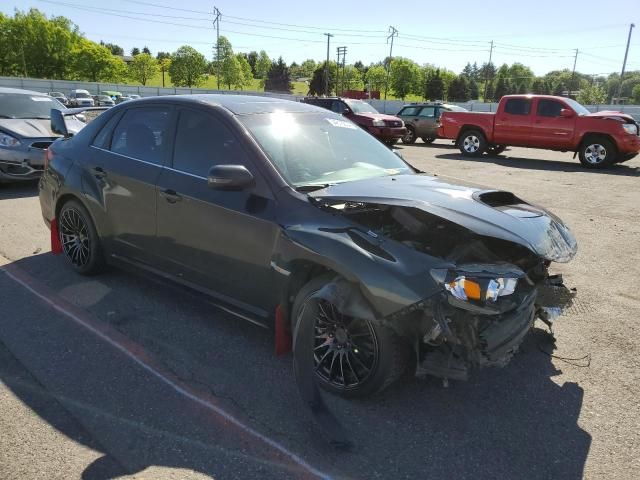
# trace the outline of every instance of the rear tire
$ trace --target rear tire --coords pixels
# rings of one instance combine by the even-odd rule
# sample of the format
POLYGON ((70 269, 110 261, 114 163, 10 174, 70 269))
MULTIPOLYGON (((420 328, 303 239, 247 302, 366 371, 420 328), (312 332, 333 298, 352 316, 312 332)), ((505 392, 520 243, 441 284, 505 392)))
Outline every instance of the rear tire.
POLYGON ((383 140, 383 144, 384 143, 388 146, 392 146, 396 144, 398 140, 399 139, 394 138, 392 139, 387 139, 383 140))
POLYGON ((490 155, 499 155, 505 151, 506 149, 506 145, 490 145, 492 146, 488 146, 486 152, 490 155))
POLYGON ((104 256, 100 240, 92 220, 86 208, 76 200, 68 200, 61 208, 57 218, 59 235, 64 257, 75 271, 83 275, 93 275, 103 271, 105 264, 104 256))
POLYGON ((463 131, 458 140, 458 148, 463 155, 469 157, 479 157, 484 153, 487 147, 487 142, 484 135, 481 131, 474 129, 463 131))
POLYGON ((410 356, 410 350, 404 340, 390 329, 375 322, 340 315, 327 300, 320 300, 322 308, 316 316, 315 309, 302 308, 310 301, 310 297, 335 279, 334 274, 315 277, 305 285, 297 295, 291 311, 294 332, 304 329, 313 329, 314 344, 296 346, 308 350, 302 354, 314 356, 315 379, 322 388, 330 392, 347 398, 364 397, 381 391, 389 386, 403 374, 406 369, 410 356))
POLYGON ((422 141, 426 144, 430 144, 434 142, 437 139, 434 137, 422 137, 422 141))
POLYGON ((592 169, 601 169, 608 168, 614 164, 618 157, 618 153, 615 145, 608 138, 604 137, 593 136, 584 139, 580 146, 579 155, 580 162, 584 167, 592 169))

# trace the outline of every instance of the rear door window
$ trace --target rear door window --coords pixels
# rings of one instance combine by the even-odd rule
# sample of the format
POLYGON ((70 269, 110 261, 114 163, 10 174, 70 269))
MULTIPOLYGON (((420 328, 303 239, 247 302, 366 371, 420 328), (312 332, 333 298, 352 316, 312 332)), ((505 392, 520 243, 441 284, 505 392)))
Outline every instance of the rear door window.
POLYGON ((182 109, 179 114, 173 157, 173 169, 182 172, 206 178, 213 166, 223 164, 239 164, 247 166, 246 155, 232 131, 213 115, 198 110, 182 109))
POLYGON ((156 107, 131 108, 126 111, 114 131, 110 150, 115 153, 158 165, 163 164, 166 154, 169 134, 171 111, 169 107, 156 107))
POLYGON ((513 115, 527 115, 530 113, 531 103, 531 99, 519 98, 512 98, 507 100, 504 109, 505 113, 513 115))
POLYGON ((537 112, 537 116, 550 117, 560 117, 560 112, 565 106, 561 103, 554 100, 541 99, 538 101, 537 112))
POLYGON ((418 116, 423 117, 434 118, 435 114, 435 107, 431 106, 427 106, 429 107, 423 107, 420 112, 418 116))

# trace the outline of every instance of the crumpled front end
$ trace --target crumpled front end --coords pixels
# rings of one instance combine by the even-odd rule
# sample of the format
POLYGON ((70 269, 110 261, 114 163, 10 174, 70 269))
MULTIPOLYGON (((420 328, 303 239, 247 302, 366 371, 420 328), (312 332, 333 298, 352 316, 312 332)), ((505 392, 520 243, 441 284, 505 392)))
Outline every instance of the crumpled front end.
MULTIPOLYGON (((406 267, 407 275, 401 280, 420 299, 380 316, 379 295, 373 296, 368 290, 366 278, 362 287, 363 294, 376 311, 370 316, 393 329, 415 346, 418 376, 430 375, 448 379, 465 380, 474 368, 506 365, 515 353, 537 317, 549 325, 571 304, 574 294, 564 286, 561 277, 551 275, 548 269, 552 262, 568 262, 576 255, 577 244, 569 229, 551 214, 518 200, 518 206, 501 203, 499 209, 523 224, 516 233, 494 222, 489 226, 481 219, 454 213, 449 218, 435 214, 412 201, 404 205, 395 201, 386 204, 323 199, 320 208, 335 212, 361 228, 357 245, 388 266, 398 276, 398 271, 406 267), (419 269, 402 265, 416 264, 415 252, 423 252, 424 274, 416 274, 419 269), (411 250, 411 261, 404 259, 398 243, 411 250)), ((495 208, 500 199, 495 196, 485 199, 488 207, 495 208)), ((351 232, 347 232, 353 240, 356 236, 351 232)))

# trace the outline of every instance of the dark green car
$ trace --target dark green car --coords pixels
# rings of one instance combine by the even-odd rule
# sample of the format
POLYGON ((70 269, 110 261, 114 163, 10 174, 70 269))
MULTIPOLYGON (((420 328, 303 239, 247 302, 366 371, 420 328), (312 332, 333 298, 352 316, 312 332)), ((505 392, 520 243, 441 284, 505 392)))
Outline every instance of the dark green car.
POLYGON ((439 121, 442 111, 468 111, 465 108, 454 105, 436 102, 431 103, 424 103, 405 105, 396 116, 400 118, 404 121, 407 131, 401 142, 405 144, 413 144, 419 137, 426 143, 432 143, 437 137, 437 131, 440 125, 439 121))

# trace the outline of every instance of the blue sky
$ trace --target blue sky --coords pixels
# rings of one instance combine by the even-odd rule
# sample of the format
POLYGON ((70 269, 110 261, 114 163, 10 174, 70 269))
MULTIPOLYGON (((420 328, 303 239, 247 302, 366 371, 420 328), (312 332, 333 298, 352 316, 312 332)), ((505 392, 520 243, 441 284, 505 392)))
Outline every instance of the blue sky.
MULTIPOLYGON (((259 1, 203 0, 112 0, 108 1, 82 0, 3 0, 0 10, 11 15, 15 7, 24 11, 34 6, 50 15, 63 15, 75 22, 89 39, 120 44, 125 50, 146 45, 153 51, 173 51, 183 44, 190 44, 211 59, 215 36, 210 15, 214 5, 222 12, 221 33, 229 38, 236 52, 265 49, 271 57, 282 56, 288 63, 309 58, 322 61, 326 56, 326 32, 334 34, 330 48, 331 58, 335 58, 337 46, 347 46, 347 62, 362 61, 367 64, 384 58, 390 51, 385 37, 391 24, 399 31, 393 54, 411 58, 421 64, 429 63, 459 72, 468 61, 481 63, 488 60, 490 40, 495 41, 493 60, 495 64, 523 62, 540 75, 552 69, 572 68, 576 48, 580 49, 576 70, 591 74, 604 74, 620 71, 630 22, 640 26, 640 1, 622 0, 589 8, 594 1, 567 0, 563 1, 538 0, 521 5, 513 1, 480 2, 476 0, 401 2, 372 0, 360 2, 326 0, 319 2, 280 0, 259 1)), ((627 70, 640 69, 640 32, 636 27, 632 38, 627 70)))

